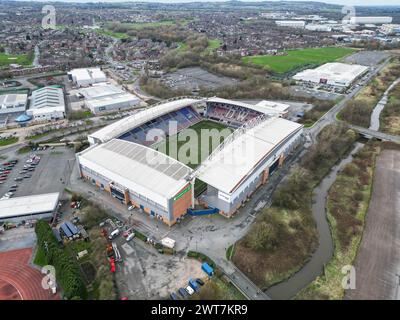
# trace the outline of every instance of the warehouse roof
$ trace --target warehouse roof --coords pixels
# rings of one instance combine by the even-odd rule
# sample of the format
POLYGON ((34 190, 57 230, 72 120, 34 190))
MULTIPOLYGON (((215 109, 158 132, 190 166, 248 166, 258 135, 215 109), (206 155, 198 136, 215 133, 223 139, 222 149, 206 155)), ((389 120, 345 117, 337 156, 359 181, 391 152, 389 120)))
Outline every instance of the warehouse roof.
POLYGON ((49 87, 44 87, 36 90, 32 92, 31 102, 30 109, 54 108, 60 108, 65 109, 64 95, 62 89, 57 87, 47 86, 49 87))
POLYGON ((201 180, 223 192, 232 193, 249 174, 251 174, 258 164, 267 156, 273 156, 273 152, 279 148, 295 134, 301 132, 302 125, 297 123, 280 118, 274 117, 264 121, 234 138, 224 146, 223 145, 206 160, 199 169, 197 177, 201 180))
POLYGON ((109 142, 92 147, 79 154, 79 161, 81 165, 87 167, 108 178, 114 182, 146 197, 157 203, 165 208, 167 207, 167 200, 173 196, 187 184, 186 177, 192 171, 189 167, 166 155, 150 148, 132 142, 116 139, 109 141, 109 142))
POLYGON ((118 104, 119 103, 123 103, 133 101, 138 102, 140 99, 130 93, 122 92, 122 93, 105 96, 89 99, 88 99, 86 103, 91 107, 99 107, 118 104))
POLYGON ((367 67, 359 65, 355 65, 340 63, 327 63, 315 69, 308 69, 298 73, 293 77, 296 80, 308 81, 318 83, 320 83, 321 79, 326 79, 328 82, 328 84, 343 86, 348 86, 357 78, 369 69, 367 67))
POLYGON ((178 110, 186 106, 189 106, 196 102, 201 100, 193 99, 186 98, 184 99, 171 101, 158 105, 122 119, 107 126, 89 135, 90 138, 98 139, 102 142, 106 142, 132 129, 153 119, 173 111, 178 110))
POLYGON ((0 219, 5 219, 18 216, 31 215, 39 214, 44 213, 51 212, 55 210, 58 204, 59 198, 59 193, 51 193, 47 194, 33 195, 0 200, 0 219))
POLYGON ((101 83, 103 84, 93 85, 93 86, 81 89, 78 91, 87 99, 91 99, 118 94, 124 93, 125 92, 121 89, 113 85, 109 84, 105 84, 101 83))
POLYGON ((0 109, 3 108, 18 107, 25 106, 27 101, 27 94, 7 94, 3 95, 0 95, 0 109))

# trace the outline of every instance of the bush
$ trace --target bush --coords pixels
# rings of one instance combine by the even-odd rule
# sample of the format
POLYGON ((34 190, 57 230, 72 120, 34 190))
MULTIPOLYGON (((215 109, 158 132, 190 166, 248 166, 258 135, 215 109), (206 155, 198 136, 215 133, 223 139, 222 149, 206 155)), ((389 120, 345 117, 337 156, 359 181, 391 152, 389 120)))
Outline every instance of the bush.
POLYGON ((47 262, 52 265, 53 265, 56 271, 56 280, 63 290, 65 298, 70 299, 74 297, 85 298, 86 296, 86 288, 77 265, 71 259, 65 251, 61 249, 48 223, 40 219, 36 224, 35 229, 38 245, 45 254, 47 262))

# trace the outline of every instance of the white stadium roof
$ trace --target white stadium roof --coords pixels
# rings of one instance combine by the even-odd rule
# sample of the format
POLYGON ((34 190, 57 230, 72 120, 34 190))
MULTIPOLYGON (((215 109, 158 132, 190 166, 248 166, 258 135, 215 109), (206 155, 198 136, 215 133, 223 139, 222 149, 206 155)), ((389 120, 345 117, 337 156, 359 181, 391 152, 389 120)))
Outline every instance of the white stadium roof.
POLYGON ((315 69, 308 69, 300 72, 296 74, 293 78, 296 80, 307 81, 316 83, 320 83, 322 79, 327 80, 327 84, 339 86, 349 86, 357 78, 368 70, 368 67, 360 65, 355 65, 340 63, 327 63, 315 69))
POLYGON ((189 167, 162 153, 142 145, 127 141, 114 139, 109 142, 92 147, 79 154, 79 161, 82 166, 86 166, 116 183, 121 185, 150 199, 165 208, 167 207, 167 201, 184 187, 188 183, 185 179, 192 171, 189 167))
POLYGON ((89 135, 89 139, 90 138, 104 142, 108 141, 122 134, 155 118, 176 110, 178 110, 184 107, 200 101, 201 100, 196 99, 192 99, 186 98, 184 99, 176 100, 168 102, 161 104, 127 117, 111 124, 89 135))
POLYGON ((303 126, 297 123, 280 118, 270 118, 250 129, 229 143, 223 148, 214 154, 202 164, 197 175, 198 178, 208 184, 226 193, 232 193, 242 180, 246 178, 253 170, 261 160, 275 150, 284 141, 293 134, 300 131, 303 126))
POLYGON ((264 114, 271 115, 275 115, 279 113, 281 112, 272 106, 272 101, 270 106, 266 105, 266 101, 265 100, 263 104, 260 104, 254 105, 238 101, 229 100, 215 97, 216 98, 210 98, 205 101, 209 102, 213 102, 218 103, 229 104, 242 107, 259 112, 264 114))
POLYGON ((59 197, 59 193, 51 193, 47 194, 35 195, 5 199, 0 201, 0 219, 5 219, 18 216, 40 214, 40 213, 51 212, 55 210, 58 204, 59 197))

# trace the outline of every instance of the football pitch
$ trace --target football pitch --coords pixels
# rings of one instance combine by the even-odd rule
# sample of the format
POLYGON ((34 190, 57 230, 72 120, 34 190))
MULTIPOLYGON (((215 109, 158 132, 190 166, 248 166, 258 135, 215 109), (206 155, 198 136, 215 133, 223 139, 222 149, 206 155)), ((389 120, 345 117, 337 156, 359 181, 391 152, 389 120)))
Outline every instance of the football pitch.
MULTIPOLYGON (((196 124, 182 131, 175 135, 167 137, 166 139, 158 143, 152 145, 152 148, 164 153, 193 169, 200 165, 216 147, 224 141, 224 140, 233 130, 226 125, 207 120, 202 120, 196 124)), ((196 178, 195 189, 195 194, 196 196, 206 189, 206 184, 200 180, 196 178)))
POLYGON ((280 74, 286 73, 293 70, 310 64, 321 65, 326 63, 335 61, 348 55, 356 51, 357 50, 351 48, 331 47, 324 48, 313 48, 297 50, 288 50, 287 55, 277 56, 265 55, 244 57, 243 61, 247 63, 251 63, 262 66, 273 71, 274 72, 280 74))

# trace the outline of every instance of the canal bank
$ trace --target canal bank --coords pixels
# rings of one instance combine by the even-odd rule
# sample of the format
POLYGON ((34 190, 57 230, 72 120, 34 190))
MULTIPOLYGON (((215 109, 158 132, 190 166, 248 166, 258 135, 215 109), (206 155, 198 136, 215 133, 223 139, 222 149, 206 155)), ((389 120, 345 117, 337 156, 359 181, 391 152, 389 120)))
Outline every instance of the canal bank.
POLYGON ((283 300, 292 298, 302 289, 308 285, 323 273, 324 266, 332 259, 334 249, 331 232, 326 213, 326 200, 329 190, 336 179, 339 172, 348 164, 352 162, 354 154, 358 152, 364 145, 360 143, 356 143, 349 155, 332 168, 329 173, 314 190, 313 197, 312 214, 315 221, 319 239, 319 244, 316 250, 306 264, 297 272, 288 279, 269 288, 265 292, 273 299, 283 300))

